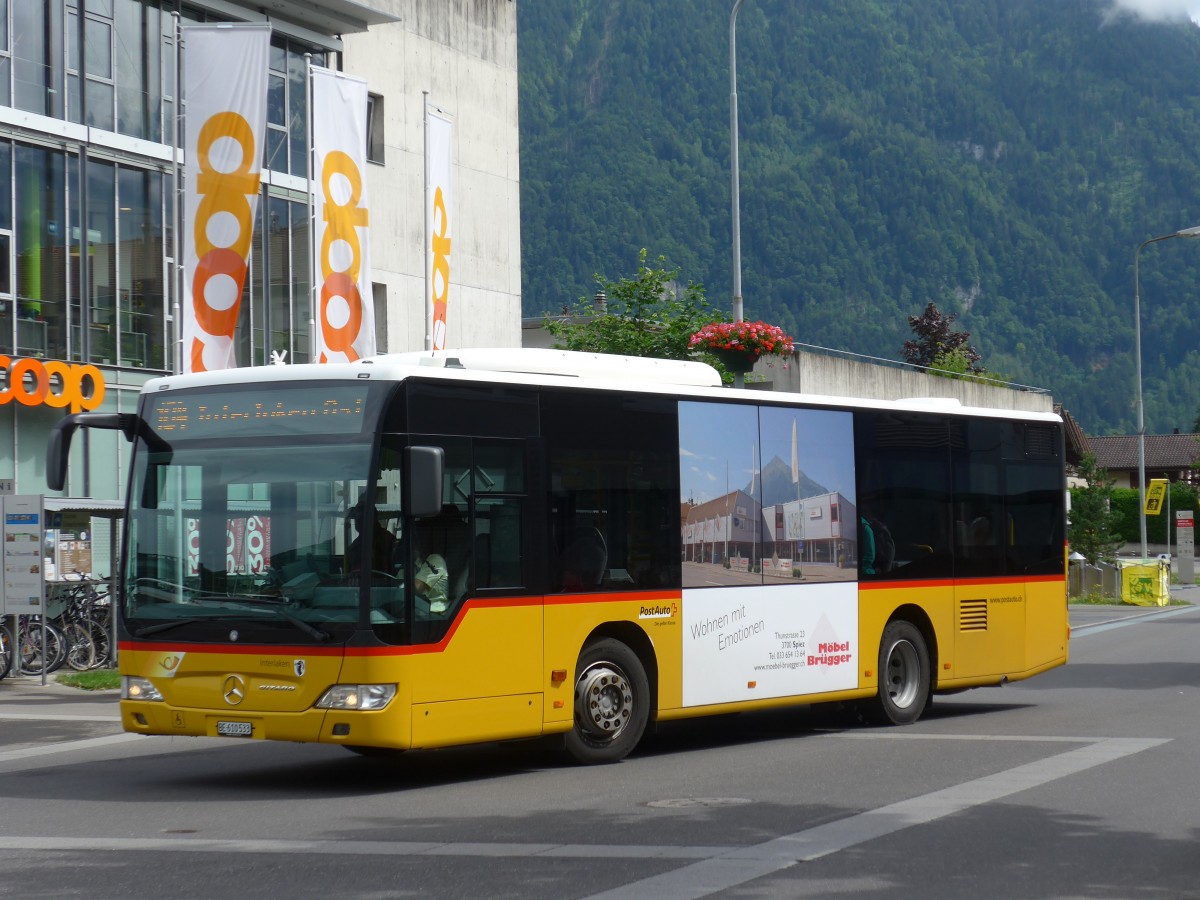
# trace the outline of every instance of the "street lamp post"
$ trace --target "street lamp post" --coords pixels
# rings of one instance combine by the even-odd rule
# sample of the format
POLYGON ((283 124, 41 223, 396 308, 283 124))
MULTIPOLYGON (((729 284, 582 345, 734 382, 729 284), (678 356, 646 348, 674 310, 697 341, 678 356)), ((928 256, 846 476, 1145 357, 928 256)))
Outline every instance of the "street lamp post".
POLYGON ((741 274, 739 167, 738 148, 738 121, 736 75, 736 18, 740 7, 745 0, 736 0, 732 9, 730 20, 730 71, 731 91, 730 104, 732 236, 733 268, 733 292, 732 303, 733 321, 741 321, 743 317, 741 274))
POLYGON ((1135 348, 1137 403, 1138 465, 1139 516, 1142 561, 1148 557, 1147 545, 1147 529, 1145 513, 1145 436, 1142 367, 1139 271, 1139 259, 1142 249, 1150 244, 1174 238, 1189 238, 1200 237, 1200 226, 1196 226, 1148 239, 1138 245, 1134 255, 1135 309, 1135 348))

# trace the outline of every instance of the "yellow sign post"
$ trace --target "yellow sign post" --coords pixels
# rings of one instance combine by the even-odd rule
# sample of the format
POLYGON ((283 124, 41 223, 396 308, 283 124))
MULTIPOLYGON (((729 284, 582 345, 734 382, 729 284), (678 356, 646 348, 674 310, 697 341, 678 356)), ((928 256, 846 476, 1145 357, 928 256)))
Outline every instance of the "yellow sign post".
POLYGON ((1147 489, 1144 511, 1144 515, 1159 515, 1162 511, 1166 497, 1168 483, 1166 479, 1152 479, 1147 489))

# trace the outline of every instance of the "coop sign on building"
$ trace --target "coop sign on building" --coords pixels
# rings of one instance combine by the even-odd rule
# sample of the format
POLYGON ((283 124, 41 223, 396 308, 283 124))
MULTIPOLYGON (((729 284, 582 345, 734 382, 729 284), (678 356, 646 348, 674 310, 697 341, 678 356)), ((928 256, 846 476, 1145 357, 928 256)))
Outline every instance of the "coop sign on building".
POLYGON ((93 365, 74 364, 56 360, 43 360, 35 358, 14 358, 0 354, 0 375, 3 379, 3 385, 0 389, 0 406, 15 403, 28 407, 40 406, 64 408, 73 413, 96 410, 102 404, 105 394, 105 383, 101 371, 93 365))

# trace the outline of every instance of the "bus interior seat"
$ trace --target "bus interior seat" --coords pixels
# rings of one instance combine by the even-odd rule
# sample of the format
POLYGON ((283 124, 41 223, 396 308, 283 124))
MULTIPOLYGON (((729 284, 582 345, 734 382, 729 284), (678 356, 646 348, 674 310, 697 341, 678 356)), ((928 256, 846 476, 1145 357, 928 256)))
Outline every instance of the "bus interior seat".
POLYGON ((592 587, 601 583, 604 577, 607 565, 607 547, 603 536, 595 526, 586 526, 574 529, 563 555, 563 585, 566 589, 586 587, 592 587))

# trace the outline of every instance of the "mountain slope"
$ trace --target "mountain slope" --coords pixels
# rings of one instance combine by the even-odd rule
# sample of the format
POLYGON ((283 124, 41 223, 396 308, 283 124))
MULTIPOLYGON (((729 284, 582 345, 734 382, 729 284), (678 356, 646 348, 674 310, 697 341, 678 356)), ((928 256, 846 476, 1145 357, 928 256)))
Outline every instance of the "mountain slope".
MULTIPOLYGON (((1200 223, 1200 95, 1200 30, 1189 24, 1144 24, 1124 18, 1106 22, 1107 0, 805 0, 748 0, 739 12, 737 45, 743 291, 746 317, 777 321, 803 342, 896 359, 909 332, 906 320, 931 300, 956 313, 990 368, 1020 382, 1047 387, 1094 433, 1134 429, 1133 255, 1141 240, 1200 223)), ((525 315, 555 312, 594 291, 593 273, 617 278, 632 272, 641 246, 679 266, 683 277, 703 283, 715 308, 729 309, 730 272, 728 4, 703 0, 523 2, 518 15, 521 60, 522 212, 525 315)), ((1200 398, 1191 376, 1200 345, 1195 284, 1200 280, 1200 244, 1178 239, 1146 248, 1140 261, 1147 430, 1190 429, 1200 398)))

